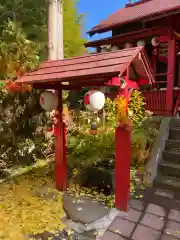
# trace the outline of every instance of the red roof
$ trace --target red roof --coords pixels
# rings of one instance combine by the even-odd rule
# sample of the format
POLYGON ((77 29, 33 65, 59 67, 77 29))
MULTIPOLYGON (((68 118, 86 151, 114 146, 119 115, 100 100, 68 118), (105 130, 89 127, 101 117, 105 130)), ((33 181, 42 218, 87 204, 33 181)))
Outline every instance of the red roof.
POLYGON ((178 9, 180 9, 180 0, 146 0, 139 2, 118 10, 114 13, 112 14, 106 19, 99 24, 92 28, 89 32, 91 34, 99 33, 104 32, 111 30, 112 30, 113 27, 120 25, 126 24, 130 22, 136 21, 148 17, 167 12, 178 9))
POLYGON ((41 64, 39 69, 29 73, 16 80, 17 83, 25 83, 30 84, 45 83, 51 84, 63 82, 69 82, 70 85, 83 85, 88 82, 88 83, 94 80, 99 81, 104 82, 115 76, 122 75, 131 63, 135 64, 135 69, 139 65, 137 72, 141 73, 146 75, 150 81, 153 81, 153 78, 146 55, 142 47, 135 47, 137 48, 125 49, 114 52, 102 53, 86 55, 86 56, 75 57, 68 59, 61 60, 55 61, 48 61, 41 64), (141 53, 142 58, 139 58, 139 53, 141 53))

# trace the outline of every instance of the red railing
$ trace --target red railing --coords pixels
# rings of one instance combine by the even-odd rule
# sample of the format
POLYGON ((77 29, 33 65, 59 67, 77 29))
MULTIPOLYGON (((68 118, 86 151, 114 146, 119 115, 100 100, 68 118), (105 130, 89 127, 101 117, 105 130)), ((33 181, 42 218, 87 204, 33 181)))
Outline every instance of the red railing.
MULTIPOLYGON (((161 89, 159 90, 153 90, 145 92, 143 92, 143 93, 145 100, 146 104, 145 108, 148 110, 152 111, 154 114, 155 115, 165 115, 166 111, 166 89, 161 89)), ((174 99, 175 99, 173 108, 173 112, 176 105, 176 101, 178 94, 179 92, 180 94, 180 89, 178 88, 174 88, 174 99)))
POLYGON ((152 91, 144 92, 143 93, 145 100, 146 104, 145 108, 148 110, 152 111, 155 115, 164 115, 166 110, 166 90, 161 90, 157 91, 153 90, 152 91))

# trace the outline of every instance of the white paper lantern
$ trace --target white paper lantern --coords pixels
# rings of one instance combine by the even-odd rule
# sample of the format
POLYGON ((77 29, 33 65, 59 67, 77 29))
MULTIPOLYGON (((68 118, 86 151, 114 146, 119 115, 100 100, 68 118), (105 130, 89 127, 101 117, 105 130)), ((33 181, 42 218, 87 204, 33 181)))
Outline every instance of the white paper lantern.
POLYGON ((102 47, 100 51, 101 53, 105 53, 108 52, 108 48, 106 47, 102 47))
POLYGON ((157 46, 160 44, 159 39, 158 41, 157 37, 153 37, 155 38, 152 38, 151 42, 152 46, 156 47, 157 46))
POLYGON ((111 51, 118 51, 120 48, 118 46, 114 45, 113 47, 112 45, 111 51))
POLYGON ((127 41, 124 45, 124 48, 132 48, 133 46, 133 44, 128 42, 127 41))
POLYGON ((105 95, 100 91, 96 90, 92 90, 87 92, 84 98, 84 102, 86 106, 86 108, 90 111, 96 112, 100 110, 104 107, 105 101, 105 95))
POLYGON ((58 97, 53 91, 47 90, 41 94, 40 99, 40 104, 42 108, 46 111, 50 112, 55 109, 57 109, 58 105, 58 97))
POLYGON ((140 40, 137 42, 137 46, 141 46, 145 47, 145 41, 144 40, 140 40))

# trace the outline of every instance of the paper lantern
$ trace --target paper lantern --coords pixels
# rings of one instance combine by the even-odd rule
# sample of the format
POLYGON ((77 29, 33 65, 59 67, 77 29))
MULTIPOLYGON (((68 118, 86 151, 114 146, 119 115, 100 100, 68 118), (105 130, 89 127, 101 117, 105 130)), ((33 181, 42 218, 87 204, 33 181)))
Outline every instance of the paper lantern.
POLYGON ((133 44, 128 42, 127 41, 124 45, 124 48, 132 48, 133 46, 133 44))
POLYGON ((100 51, 101 53, 105 53, 108 52, 108 48, 106 47, 102 47, 100 51))
POLYGON ((111 51, 118 51, 120 48, 118 46, 114 45, 113 47, 112 45, 111 51))
POLYGON ((140 40, 137 42, 137 46, 141 46, 145 47, 145 41, 144 40, 140 40))
POLYGON ((44 92, 43 92, 40 97, 40 104, 41 106, 44 110, 49 112, 55 109, 57 109, 58 103, 58 96, 52 91, 48 90, 44 92))
POLYGON ((161 43, 160 42, 157 38, 158 37, 153 37, 155 38, 152 38, 151 42, 152 46, 156 47, 157 46, 161 43))
POLYGON ((85 104, 87 109, 90 111, 96 112, 100 110, 104 107, 105 101, 105 95, 100 91, 96 90, 92 90, 87 92, 84 98, 84 104, 85 104))

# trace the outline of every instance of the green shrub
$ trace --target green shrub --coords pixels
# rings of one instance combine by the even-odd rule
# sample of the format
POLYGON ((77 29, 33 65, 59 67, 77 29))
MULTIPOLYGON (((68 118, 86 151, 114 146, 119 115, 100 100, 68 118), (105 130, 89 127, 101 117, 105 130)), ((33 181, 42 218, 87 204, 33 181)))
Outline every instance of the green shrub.
POLYGON ((131 111, 130 117, 133 122, 133 127, 138 127, 146 117, 145 109, 144 106, 145 104, 143 95, 140 91, 136 90, 134 90, 131 95, 129 103, 129 107, 130 113, 131 111))
POLYGON ((69 155, 69 166, 72 168, 78 168, 82 169, 87 166, 94 164, 100 161, 108 159, 113 158, 114 154, 114 133, 113 131, 109 132, 103 132, 103 131, 98 134, 94 136, 95 135, 92 135, 87 132, 80 132, 77 134, 73 136, 74 135, 68 134, 67 142, 68 146, 68 147, 72 149, 71 153, 69 155))
POLYGON ((104 109, 105 115, 105 125, 107 126, 111 126, 109 127, 115 128, 116 124, 116 105, 115 101, 111 100, 110 98, 106 98, 104 109))

